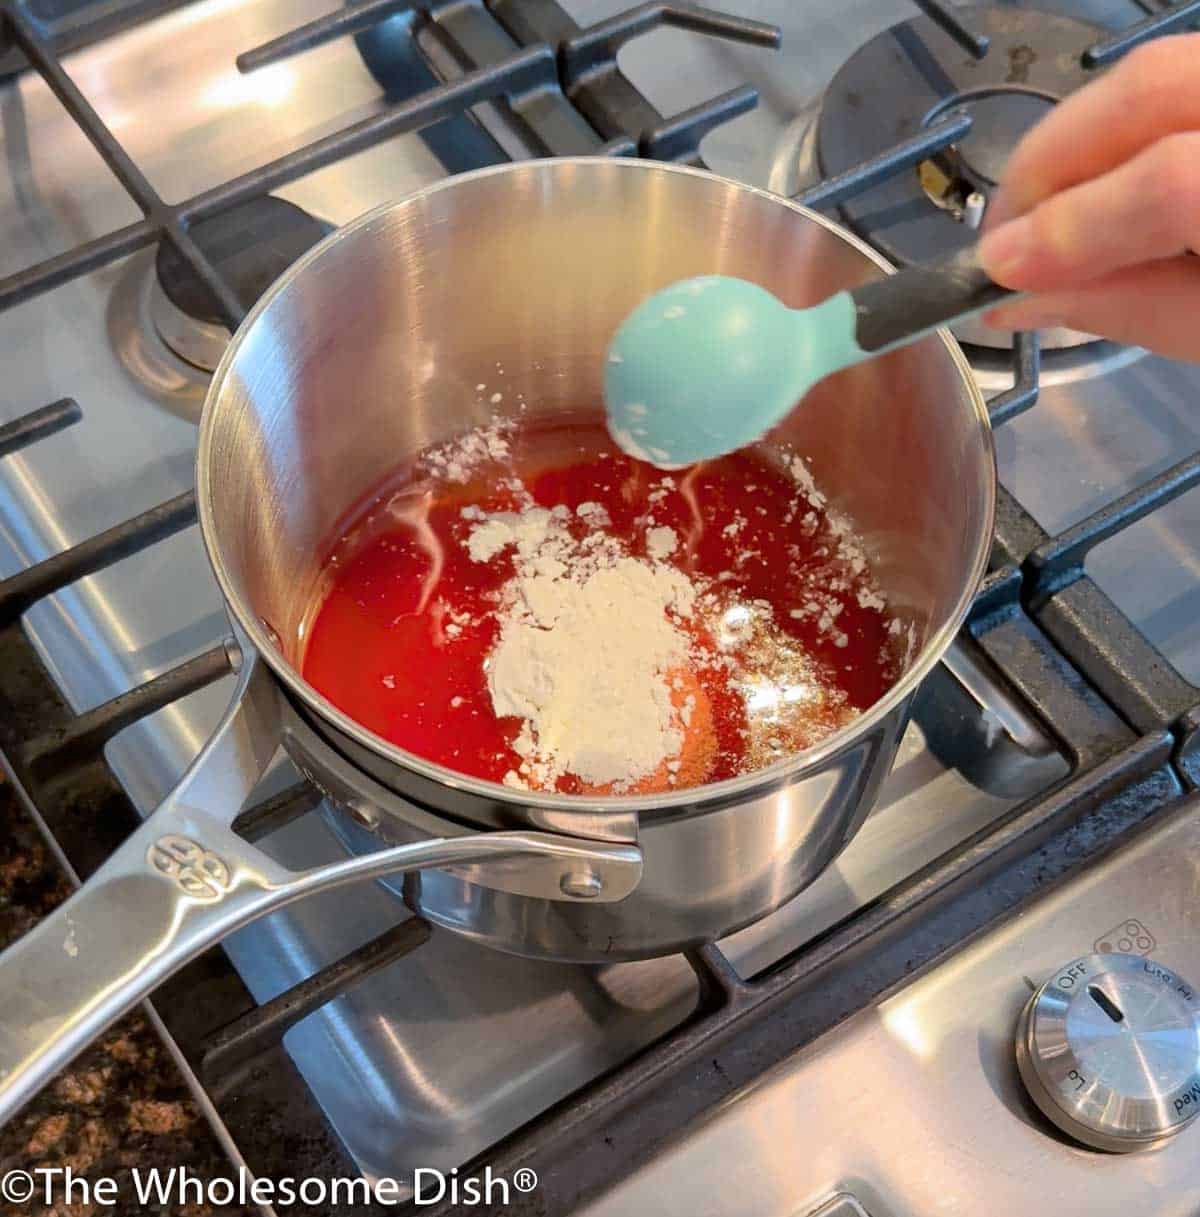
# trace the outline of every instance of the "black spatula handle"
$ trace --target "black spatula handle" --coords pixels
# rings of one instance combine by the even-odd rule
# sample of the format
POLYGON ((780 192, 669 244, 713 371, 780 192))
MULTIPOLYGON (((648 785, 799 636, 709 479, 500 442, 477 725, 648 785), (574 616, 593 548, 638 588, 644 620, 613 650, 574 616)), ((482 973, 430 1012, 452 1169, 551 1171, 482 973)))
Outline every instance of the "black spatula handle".
POLYGON ((874 352, 909 341, 929 331, 984 310, 1018 294, 993 282, 979 265, 975 245, 937 262, 907 268, 885 278, 856 288, 850 293, 856 307, 856 338, 863 351, 874 352))

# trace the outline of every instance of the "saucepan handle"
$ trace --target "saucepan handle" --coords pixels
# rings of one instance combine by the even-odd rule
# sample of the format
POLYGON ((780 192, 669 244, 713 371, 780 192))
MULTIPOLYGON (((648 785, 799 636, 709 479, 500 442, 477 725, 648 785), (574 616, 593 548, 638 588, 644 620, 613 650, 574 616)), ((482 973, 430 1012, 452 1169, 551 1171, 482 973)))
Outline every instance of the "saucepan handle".
POLYGON ((641 877, 641 857, 635 846, 597 843, 539 832, 490 833, 428 840, 298 873, 287 870, 231 831, 232 820, 273 757, 279 741, 279 695, 264 665, 255 656, 245 665, 231 706, 217 731, 174 791, 77 893, 0 956, 0 1124, 12 1115, 96 1036, 186 962, 234 930, 270 910, 323 888, 371 877, 454 864, 520 856, 555 860, 564 877, 559 899, 615 900, 630 892, 641 877), (580 876, 602 876, 599 890, 579 881, 580 876))
POLYGON ((6 1119, 116 1018, 153 989, 168 974, 217 938, 264 893, 254 874, 222 838, 238 840, 227 827, 275 753, 278 737, 278 703, 270 683, 252 662, 244 666, 234 698, 220 726, 175 789, 78 892, 0 956, 0 1120, 6 1119))

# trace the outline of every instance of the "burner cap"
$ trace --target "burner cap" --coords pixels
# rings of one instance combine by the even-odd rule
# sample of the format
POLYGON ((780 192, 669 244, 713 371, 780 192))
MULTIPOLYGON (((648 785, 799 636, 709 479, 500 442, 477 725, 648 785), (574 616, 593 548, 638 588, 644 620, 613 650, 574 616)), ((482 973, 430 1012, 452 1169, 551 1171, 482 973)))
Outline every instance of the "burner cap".
MULTIPOLYGON (((974 7, 957 10, 966 24, 990 38, 990 48, 983 61, 972 58, 927 16, 892 27, 860 48, 837 73, 826 92, 817 126, 817 155, 822 175, 833 176, 849 169, 951 114, 967 112, 974 125, 962 142, 933 157, 916 171, 899 173, 840 205, 846 224, 899 266, 923 262, 967 248, 976 238, 974 227, 1020 136, 1058 101, 1096 76, 1082 66, 1081 54, 1104 34, 1097 26, 1031 9, 974 7)), ((1062 330, 1063 340, 1050 345, 1076 345, 1087 337, 1062 330)), ((987 332, 978 341, 1001 340, 987 332)))
MULTIPOLYGON (((188 233, 230 285, 241 304, 248 310, 283 271, 333 229, 287 200, 265 195, 190 226, 188 233)), ((177 309, 201 324, 224 326, 224 317, 210 292, 168 241, 159 243, 155 265, 158 282, 168 301, 177 309)))
POLYGON ((1044 96, 1027 92, 1002 91, 971 95, 949 103, 945 111, 934 116, 940 118, 949 111, 968 113, 973 120, 972 128, 956 147, 961 167, 974 184, 988 188, 998 185, 1011 152, 1025 132, 1052 108, 1056 101, 1044 96))

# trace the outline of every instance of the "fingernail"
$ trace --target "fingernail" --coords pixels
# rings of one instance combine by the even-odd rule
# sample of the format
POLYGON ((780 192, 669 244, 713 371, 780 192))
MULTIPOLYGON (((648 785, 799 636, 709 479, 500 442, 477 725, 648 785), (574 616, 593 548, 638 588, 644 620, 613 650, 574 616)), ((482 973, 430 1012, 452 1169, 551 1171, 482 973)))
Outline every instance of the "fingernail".
POLYGON ((1027 215, 1005 223, 984 235, 980 242, 979 251, 980 262, 993 279, 1003 282, 1020 271, 1032 251, 1034 234, 1032 219, 1027 215))

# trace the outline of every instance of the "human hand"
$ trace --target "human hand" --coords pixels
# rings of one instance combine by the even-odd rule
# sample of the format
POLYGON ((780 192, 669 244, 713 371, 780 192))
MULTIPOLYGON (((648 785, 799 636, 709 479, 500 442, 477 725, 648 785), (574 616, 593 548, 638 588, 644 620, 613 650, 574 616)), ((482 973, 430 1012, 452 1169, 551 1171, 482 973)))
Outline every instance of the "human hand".
POLYGON ((1167 36, 1132 50, 1113 70, 1067 98, 1021 140, 1008 163, 1002 185, 987 214, 979 258, 993 280, 1035 294, 992 309, 983 320, 999 329, 1029 329, 1060 325, 1151 349, 1174 358, 1200 360, 1200 259, 1188 251, 1200 251, 1200 34, 1167 36))

